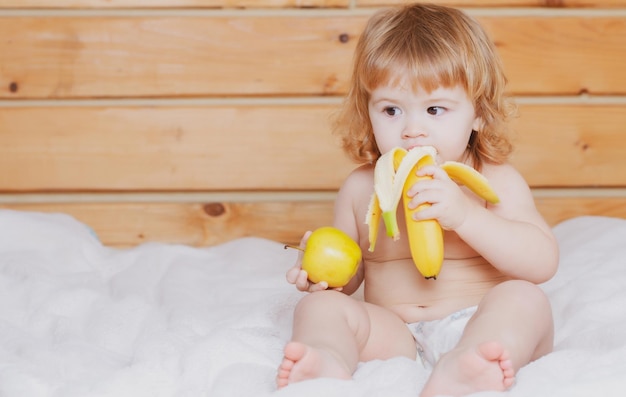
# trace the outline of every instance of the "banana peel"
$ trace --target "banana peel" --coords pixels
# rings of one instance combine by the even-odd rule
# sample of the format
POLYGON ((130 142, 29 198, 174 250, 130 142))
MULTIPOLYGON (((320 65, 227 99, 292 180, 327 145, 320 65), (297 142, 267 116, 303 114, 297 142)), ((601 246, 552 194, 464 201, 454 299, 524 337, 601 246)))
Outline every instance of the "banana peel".
MULTIPOLYGON (((413 213, 431 205, 426 202, 414 209, 407 208, 410 199, 406 193, 411 186, 420 179, 432 177, 418 177, 415 172, 424 165, 435 164, 436 148, 429 146, 421 146, 407 151, 402 148, 394 148, 380 157, 375 166, 374 191, 370 201, 365 222, 368 226, 369 251, 374 252, 381 218, 384 223, 387 235, 396 241, 401 237, 397 221, 397 207, 401 198, 403 199, 406 227, 412 259, 420 273, 426 278, 436 278, 440 271, 443 263, 443 231, 437 220, 431 219, 417 221, 412 218, 413 213)), ((490 203, 494 204, 499 202, 499 198, 484 176, 471 167, 459 162, 447 161, 440 166, 455 182, 466 186, 475 194, 490 203)))
POLYGON ((497 204, 499 200, 498 196, 489 184, 487 179, 473 168, 463 163, 452 161, 445 161, 440 167, 447 173, 449 177, 457 183, 465 186, 471 190, 475 194, 481 198, 492 204, 497 204))

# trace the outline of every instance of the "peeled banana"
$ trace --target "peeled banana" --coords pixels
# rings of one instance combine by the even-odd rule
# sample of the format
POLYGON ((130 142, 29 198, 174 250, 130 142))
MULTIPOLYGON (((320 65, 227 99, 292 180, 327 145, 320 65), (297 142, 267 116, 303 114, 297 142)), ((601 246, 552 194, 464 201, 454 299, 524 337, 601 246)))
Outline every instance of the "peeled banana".
MULTIPOLYGON (((379 158, 375 166, 374 185, 374 192, 371 198, 367 214, 366 222, 369 233, 369 251, 374 252, 381 216, 384 223, 387 234, 396 241, 400 236, 397 220, 397 206, 402 196, 403 202, 407 234, 412 258, 417 268, 424 277, 436 279, 441 269, 443 262, 443 230, 435 219, 415 221, 411 215, 431 204, 425 203, 414 209, 407 208, 411 198, 407 195, 407 190, 422 178, 431 178, 430 176, 420 177, 416 176, 416 170, 426 165, 435 164, 436 149, 428 146, 414 148, 408 151, 402 148, 394 148, 379 158)), ((485 200, 494 204, 498 202, 499 198, 488 182, 486 178, 473 168, 461 163, 453 161, 447 161, 440 166, 455 182, 465 185, 474 193, 485 200)))

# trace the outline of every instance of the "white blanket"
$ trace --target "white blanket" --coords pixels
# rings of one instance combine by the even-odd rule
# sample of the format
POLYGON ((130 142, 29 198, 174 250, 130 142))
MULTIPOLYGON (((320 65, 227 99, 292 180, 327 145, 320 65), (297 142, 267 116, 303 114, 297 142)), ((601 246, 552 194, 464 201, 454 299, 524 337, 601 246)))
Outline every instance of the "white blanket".
MULTIPOLYGON (((159 397, 318 396, 390 397, 417 396, 428 374, 419 363, 403 358, 362 363, 351 381, 320 379, 302 382, 276 392, 273 379, 282 355, 282 348, 290 334, 292 311, 301 294, 285 281, 284 274, 295 258, 294 250, 284 250, 280 243, 254 238, 239 239, 216 247, 202 249, 153 243, 122 251, 103 247, 88 227, 67 216, 1 210, 0 215, 0 397, 63 396, 159 397)), ((474 396, 626 396, 626 220, 600 217, 580 217, 561 224, 554 228, 561 245, 561 266, 555 278, 543 286, 552 300, 556 326, 555 351, 520 370, 514 388, 506 393, 478 393, 474 396)))

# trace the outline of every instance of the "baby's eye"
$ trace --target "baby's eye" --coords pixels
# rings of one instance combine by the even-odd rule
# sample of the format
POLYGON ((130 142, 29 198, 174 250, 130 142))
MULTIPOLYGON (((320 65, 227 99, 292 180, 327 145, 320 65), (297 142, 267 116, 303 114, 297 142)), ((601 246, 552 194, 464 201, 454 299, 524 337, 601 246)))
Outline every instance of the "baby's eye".
POLYGON ((401 111, 400 110, 398 107, 390 106, 389 107, 385 107, 383 111, 388 115, 391 116, 395 116, 399 115, 401 111))
POLYGON ((427 112, 431 115, 436 115, 434 116, 441 115, 445 110, 445 108, 437 106, 432 106, 427 109, 427 112))

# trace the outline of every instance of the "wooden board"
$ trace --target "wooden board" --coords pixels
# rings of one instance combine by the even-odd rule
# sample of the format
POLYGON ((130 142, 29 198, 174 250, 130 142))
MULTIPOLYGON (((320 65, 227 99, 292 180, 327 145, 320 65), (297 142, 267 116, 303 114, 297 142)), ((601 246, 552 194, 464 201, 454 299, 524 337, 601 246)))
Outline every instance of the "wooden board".
MULTIPOLYGON (((340 149, 338 141, 330 132, 330 118, 337 105, 250 105, 179 107, 62 107, 0 108, 0 170, 0 191, 142 191, 297 190, 336 190, 355 165, 349 161, 340 149)), ((626 186, 626 163, 623 156, 626 119, 626 105, 565 105, 537 105, 520 105, 520 117, 515 124, 518 148, 513 160, 531 185, 556 187, 583 186, 626 186)))
MULTIPOLYGON (((323 16, 303 14, 299 15, 241 16, 158 16, 10 17, 0 18, 0 54, 0 98, 62 98, 191 97, 253 95, 340 95, 346 91, 354 46, 368 15, 355 14, 323 16)), ((614 54, 626 53, 626 16, 618 15, 578 17, 541 15, 535 16, 477 16, 491 34, 502 54, 511 83, 510 89, 517 94, 545 94, 558 95, 588 93, 613 95, 626 93, 626 75, 621 58, 614 54)))
MULTIPOLYGON (((58 212, 69 214, 92 227, 104 244, 117 247, 130 246, 150 241, 156 241, 197 246, 214 245, 240 237, 255 236, 296 245, 305 231, 332 223, 333 202, 329 200, 319 201, 301 201, 182 203, 120 203, 28 204, 0 205, 0 207, 28 211, 58 212)), ((573 216, 587 215, 600 215, 626 218, 626 197, 549 197, 537 198, 537 206, 552 226, 573 216)))
MULTIPOLYGON (((626 5, 626 0, 431 0, 430 2, 438 4, 460 7, 534 7, 561 8, 588 7, 595 7, 599 8, 606 7, 616 7, 626 5)), ((384 6, 403 4, 407 3, 401 0, 355 0, 357 6, 363 7, 384 6)))
MULTIPOLYGON (((0 8, 47 8, 70 9, 93 8, 184 8, 283 8, 297 7, 308 8, 337 7, 347 8, 350 4, 350 0, 56 0, 52 2, 48 0, 0 0, 0 8)), ((626 5, 626 0, 431 0, 432 3, 463 7, 599 7, 614 7, 626 5)), ((405 4, 405 1, 395 0, 355 0, 355 5, 359 7, 375 7, 405 4)))
POLYGON ((91 226, 102 241, 107 245, 118 246, 134 245, 148 241, 156 241, 185 244, 197 246, 212 245, 236 238, 254 235, 288 243, 297 243, 306 229, 332 223, 332 201, 313 202, 199 203, 151 203, 41 204, 4 205, 0 207, 32 211, 59 212, 69 214, 91 226))
MULTIPOLYGON (((0 208, 67 213, 90 225, 107 245, 126 246, 153 241, 205 246, 244 236, 256 236, 297 244, 303 231, 331 223, 333 194, 353 167, 330 132, 329 117, 346 91, 354 46, 367 19, 378 7, 406 3, 397 0, 0 0, 0 157, 0 208)), ((626 216, 626 163, 623 158, 626 118, 626 74, 623 67, 626 51, 626 0, 433 0, 437 3, 464 7, 484 25, 503 56, 512 91, 521 101, 520 118, 513 123, 517 133, 517 150, 512 160, 534 188, 538 207, 551 225, 578 215, 626 216)))
POLYGON ((331 107, 317 106, 252 106, 228 107, 180 108, 21 108, 0 110, 0 148, 0 170, 20 170, 20 173, 0 173, 0 190, 83 190, 257 190, 336 189, 354 165, 343 154, 336 139, 330 134, 328 122, 331 107))
POLYGON ((564 105, 551 104, 520 105, 520 115, 514 124, 517 133, 516 140, 517 148, 512 161, 534 187, 598 186, 607 186, 617 187, 626 186, 626 163, 624 153, 626 141, 626 105, 610 104, 564 105))
POLYGON ((105 9, 112 8, 145 8, 149 9, 160 8, 291 8, 295 7, 308 8, 313 7, 317 8, 326 7, 348 7, 350 0, 55 0, 53 3, 49 0, 0 0, 0 8, 44 8, 67 9, 101 8, 105 9))

